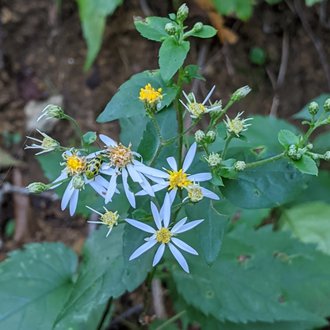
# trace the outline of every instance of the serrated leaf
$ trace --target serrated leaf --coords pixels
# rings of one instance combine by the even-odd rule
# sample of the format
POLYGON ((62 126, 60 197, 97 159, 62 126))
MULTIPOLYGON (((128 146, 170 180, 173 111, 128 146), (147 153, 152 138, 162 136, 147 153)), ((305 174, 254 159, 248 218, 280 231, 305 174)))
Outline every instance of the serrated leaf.
POLYGON ((150 40, 157 41, 161 41, 167 37, 168 37, 168 33, 165 30, 165 26, 166 24, 171 22, 171 20, 167 18, 151 16, 144 19, 140 18, 139 17, 134 19, 134 23, 136 28, 141 35, 146 38, 150 40))
POLYGON ((62 244, 58 243, 44 243, 42 244, 32 244, 26 245, 24 250, 10 253, 8 258, 0 264, 0 329, 7 329, 28 330, 33 329, 52 329, 55 320, 63 304, 67 299, 71 292, 73 285, 73 276, 77 267, 77 257, 73 252, 62 244))
POLYGON ((297 119, 301 119, 310 120, 311 118, 311 116, 308 110, 308 106, 311 102, 315 101, 314 102, 318 103, 319 107, 319 111, 318 112, 315 116, 315 119, 318 119, 324 111, 323 105, 326 99, 330 97, 330 96, 329 92, 328 94, 322 94, 315 98, 314 98, 304 106, 302 110, 294 115, 293 118, 297 119))
POLYGON ((211 200, 205 199, 195 205, 190 205, 186 206, 186 212, 189 219, 204 219, 203 223, 199 225, 198 229, 195 233, 200 237, 199 241, 201 250, 201 254, 205 260, 208 264, 212 264, 216 259, 220 251, 226 227, 228 223, 228 217, 222 214, 215 209, 214 204, 211 200))
MULTIPOLYGON (((126 251, 129 244, 130 250, 133 244, 137 244, 136 239, 142 233, 137 230, 131 231, 128 237, 124 232, 125 225, 120 225, 113 229, 109 238, 105 237, 107 232, 105 228, 96 231, 88 240, 84 249, 84 260, 74 287, 57 321, 56 329, 62 329, 64 324, 67 326, 76 321, 86 320, 92 311, 100 305, 105 303, 111 297, 117 298, 125 292, 133 290, 142 283, 151 267, 151 259, 145 256, 134 262, 129 262, 126 251)), ((132 230, 128 227, 127 230, 132 230)))
POLYGON ((189 41, 182 41, 180 45, 175 39, 171 37, 167 37, 163 42, 160 49, 159 54, 159 60, 160 72, 162 77, 165 81, 169 81, 182 66, 190 48, 190 44, 189 41))
POLYGON ((291 145, 293 145, 298 144, 299 140, 299 138, 292 132, 288 130, 281 130, 278 134, 278 140, 281 145, 286 148, 287 148, 291 145))
POLYGON ((96 57, 101 47, 104 30, 106 22, 106 17, 114 12, 116 8, 122 4, 123 0, 114 0, 110 1, 106 0, 77 0, 78 5, 79 9, 79 14, 82 26, 84 38, 85 38, 88 48, 87 57, 84 66, 85 70, 89 69, 96 57))
POLYGON ((328 302, 330 291, 330 284, 328 280, 330 273, 330 258, 311 247, 289 238, 288 233, 273 233, 269 227, 256 231, 239 226, 225 237, 222 250, 219 256, 212 266, 206 267, 201 258, 190 258, 189 263, 191 274, 186 274, 177 270, 177 265, 172 265, 172 274, 177 290, 186 302, 205 314, 210 315, 220 321, 226 320, 237 323, 254 322, 258 321, 267 322, 283 321, 290 322, 324 322, 324 317, 330 314, 330 308, 328 302))
POLYGON ((163 99, 162 100, 160 110, 170 105, 176 97, 177 92, 177 88, 173 86, 167 86, 162 79, 158 70, 146 71, 133 75, 130 79, 120 86, 119 90, 109 102, 103 112, 98 116, 97 121, 101 123, 123 118, 128 118, 136 116, 140 116, 142 118, 146 113, 143 102, 139 100, 140 89, 149 83, 150 83, 154 89, 162 88, 163 99))
POLYGON ((294 236, 306 243, 313 243, 317 245, 319 249, 328 254, 330 254, 330 205, 323 202, 313 202, 310 203, 299 205, 293 207, 285 210, 280 219, 280 225, 282 229, 291 231, 294 236))
POLYGON ((203 25, 203 27, 200 31, 196 32, 195 32, 190 36, 201 38, 210 38, 216 35, 217 34, 217 30, 213 27, 209 25, 203 25))
POLYGON ((303 155, 301 159, 296 161, 292 161, 293 165, 302 173, 312 175, 318 175, 318 168, 316 162, 310 157, 306 155, 303 155))

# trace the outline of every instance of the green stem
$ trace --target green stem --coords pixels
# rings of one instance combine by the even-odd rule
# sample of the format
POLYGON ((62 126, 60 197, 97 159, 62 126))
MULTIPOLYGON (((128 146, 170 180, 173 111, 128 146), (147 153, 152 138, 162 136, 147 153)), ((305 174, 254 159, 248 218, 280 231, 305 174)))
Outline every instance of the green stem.
POLYGON ((221 155, 221 158, 224 160, 228 147, 233 137, 233 136, 234 135, 230 134, 226 136, 228 137, 226 138, 224 147, 223 151, 221 155))
POLYGON ((305 145, 305 144, 308 140, 310 136, 317 127, 317 125, 316 124, 312 124, 309 128, 305 135, 303 137, 302 143, 300 144, 304 145, 305 145))
POLYGON ((157 326, 156 330, 166 329, 167 326, 172 323, 179 319, 180 317, 186 313, 186 312, 187 311, 183 310, 166 321, 158 327, 157 326))
POLYGON ((271 162, 278 160, 284 157, 285 155, 284 151, 283 153, 273 156, 269 158, 267 158, 262 160, 249 163, 246 164, 246 169, 264 165, 271 162))
POLYGON ((178 76, 178 80, 177 84, 179 88, 178 91, 176 99, 177 114, 178 130, 178 163, 180 169, 182 165, 182 160, 183 140, 183 133, 184 129, 183 116, 183 107, 179 100, 182 91, 183 79, 183 70, 181 67, 179 70, 178 76))
POLYGON ((111 310, 112 302, 113 302, 113 298, 111 296, 108 300, 107 304, 105 308, 101 319, 97 327, 97 330, 101 330, 103 328, 104 322, 105 322, 108 315, 111 310))
POLYGON ((230 100, 229 101, 225 107, 223 109, 218 115, 219 116, 214 117, 211 121, 209 125, 208 130, 211 129, 213 129, 224 115, 225 115, 228 110, 235 102, 236 101, 230 100))
POLYGON ((77 121, 70 116, 68 115, 64 115, 64 119, 66 119, 72 124, 75 131, 78 137, 79 135, 81 142, 81 146, 84 147, 83 137, 83 133, 78 124, 77 121))

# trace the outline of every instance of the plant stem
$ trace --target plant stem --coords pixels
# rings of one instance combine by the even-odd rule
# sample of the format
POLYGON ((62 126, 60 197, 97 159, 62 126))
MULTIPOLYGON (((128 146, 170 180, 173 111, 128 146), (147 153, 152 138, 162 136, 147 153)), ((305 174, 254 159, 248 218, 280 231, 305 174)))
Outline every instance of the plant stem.
POLYGON ((176 99, 177 112, 178 132, 178 160, 179 168, 181 168, 182 164, 182 160, 183 140, 183 133, 184 129, 183 116, 183 109, 182 105, 179 100, 182 91, 183 77, 183 70, 181 67, 179 70, 178 76, 178 80, 177 84, 179 88, 178 91, 176 99))
POLYGON ((221 158, 224 159, 229 145, 233 137, 233 136, 234 135, 230 134, 226 136, 228 137, 226 138, 224 147, 223 151, 221 155, 221 158))
POLYGON ((166 327, 170 324, 174 322, 178 319, 187 312, 184 310, 180 312, 169 319, 167 320, 162 324, 158 327, 157 326, 156 330, 166 329, 166 327))
POLYGON ((223 109, 219 114, 219 115, 213 118, 210 123, 208 129, 213 129, 217 124, 221 118, 225 115, 228 110, 228 109, 236 102, 230 99, 226 106, 223 109))
POLYGON ((279 154, 262 160, 249 163, 246 164, 246 169, 264 165, 271 162, 278 160, 284 157, 285 155, 285 153, 284 152, 279 154))
POLYGON ((74 119, 70 116, 69 115, 65 115, 64 119, 66 119, 72 124, 77 135, 78 136, 80 137, 81 142, 81 146, 84 147, 83 137, 83 133, 80 128, 80 127, 75 119, 74 119))
POLYGON ((111 297, 109 298, 103 313, 102 316, 102 317, 96 329, 99 330, 101 330, 108 315, 111 309, 112 304, 113 300, 113 298, 111 297))

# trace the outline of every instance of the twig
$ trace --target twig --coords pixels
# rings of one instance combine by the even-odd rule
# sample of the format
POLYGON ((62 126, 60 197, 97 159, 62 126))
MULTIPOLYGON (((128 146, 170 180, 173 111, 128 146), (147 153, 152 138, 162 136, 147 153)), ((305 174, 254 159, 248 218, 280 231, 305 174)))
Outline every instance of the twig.
POLYGON ((327 11, 328 2, 326 1, 322 1, 320 4, 319 10, 320 24, 324 27, 328 29, 330 29, 330 20, 327 21, 328 18, 327 11))
POLYGON ((152 16, 153 13, 152 12, 146 0, 140 0, 140 6, 142 11, 145 16, 152 16))
POLYGON ((306 19, 304 12, 302 8, 301 3, 299 0, 294 0, 294 7, 297 14, 306 32, 312 41, 317 52, 327 80, 328 89, 330 90, 330 70, 326 55, 323 46, 322 42, 320 40, 317 35, 315 35, 310 25, 306 19))
POLYGON ((164 297, 161 282, 159 279, 154 279, 151 284, 153 301, 153 305, 155 313, 158 319, 166 319, 167 315, 164 302, 164 297))
POLYGON ((122 314, 115 318, 113 320, 108 328, 108 330, 109 330, 117 325, 122 323, 125 320, 133 315, 138 314, 140 314, 143 310, 143 305, 141 304, 134 306, 126 311, 122 313, 122 314))

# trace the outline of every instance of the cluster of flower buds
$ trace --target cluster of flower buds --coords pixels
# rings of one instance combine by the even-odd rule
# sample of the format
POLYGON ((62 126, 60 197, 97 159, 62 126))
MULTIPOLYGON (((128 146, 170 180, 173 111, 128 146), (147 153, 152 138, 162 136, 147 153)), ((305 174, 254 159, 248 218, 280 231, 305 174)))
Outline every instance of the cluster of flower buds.
POLYGON ((202 130, 197 130, 195 133, 195 141, 200 145, 210 144, 214 142, 216 139, 216 132, 212 130, 209 131, 205 134, 202 130))
POLYGON ((221 155, 218 153, 211 152, 205 159, 210 167, 215 167, 221 164, 222 160, 221 155))

